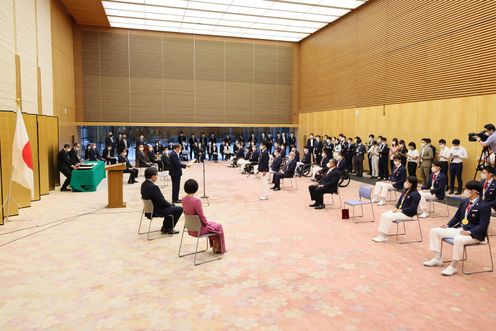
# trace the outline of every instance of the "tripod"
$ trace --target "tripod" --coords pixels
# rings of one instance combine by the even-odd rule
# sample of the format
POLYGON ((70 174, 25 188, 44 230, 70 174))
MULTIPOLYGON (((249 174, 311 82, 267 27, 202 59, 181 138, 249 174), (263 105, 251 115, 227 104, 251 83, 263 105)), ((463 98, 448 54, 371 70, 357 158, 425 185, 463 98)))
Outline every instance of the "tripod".
POLYGON ((478 159, 478 163, 474 174, 473 180, 476 180, 478 172, 481 171, 484 166, 488 164, 489 152, 489 151, 488 147, 484 147, 482 150, 480 155, 478 159))

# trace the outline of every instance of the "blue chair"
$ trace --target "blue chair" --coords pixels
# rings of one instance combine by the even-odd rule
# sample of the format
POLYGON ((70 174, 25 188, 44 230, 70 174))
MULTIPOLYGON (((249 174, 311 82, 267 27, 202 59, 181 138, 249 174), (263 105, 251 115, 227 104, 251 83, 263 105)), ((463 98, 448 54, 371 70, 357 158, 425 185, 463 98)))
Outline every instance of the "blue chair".
POLYGON ((352 214, 351 218, 352 218, 354 223, 375 222, 375 217, 372 199, 372 194, 373 188, 369 186, 361 185, 358 192, 359 200, 345 200, 344 205, 352 206, 352 214), (373 216, 373 220, 363 221, 356 221, 356 217, 364 217, 363 205, 368 205, 366 204, 370 205, 372 212, 373 216), (361 211, 361 215, 355 216, 355 207, 360 205, 361 211))
POLYGON ((446 194, 444 200, 440 200, 436 198, 426 198, 426 200, 429 204, 429 212, 435 212, 435 202, 444 203, 445 203, 446 207, 446 215, 441 215, 438 217, 449 217, 449 210, 448 197, 446 194))
POLYGON ((394 220, 393 223, 397 224, 396 229, 396 234, 391 236, 396 236, 396 240, 397 244, 404 244, 408 243, 421 242, 423 241, 423 238, 420 220, 417 214, 415 216, 408 219, 404 219, 394 220), (402 241, 400 242, 398 238, 400 237, 398 236, 406 235, 406 228, 405 223, 408 222, 413 222, 416 221, 418 225, 420 240, 402 241), (399 224, 402 223, 403 225, 403 233, 399 233, 399 224))
MULTIPOLYGON (((486 241, 477 243, 473 243, 464 245, 463 255, 463 259, 461 260, 462 264, 462 272, 467 275, 468 275, 487 272, 493 272, 494 268, 493 260, 490 243, 489 236, 486 236, 486 241), (466 272, 464 266, 465 261, 466 261, 468 256, 467 253, 467 247, 475 246, 479 246, 482 245, 487 245, 489 252, 491 264, 491 268, 486 268, 482 270, 470 272, 466 272)), ((454 245, 454 238, 443 238, 441 244, 441 251, 440 253, 442 257, 442 253, 443 243, 446 243, 450 245, 454 245)), ((448 261, 442 261, 445 262, 453 262, 450 260, 446 260, 448 261)))

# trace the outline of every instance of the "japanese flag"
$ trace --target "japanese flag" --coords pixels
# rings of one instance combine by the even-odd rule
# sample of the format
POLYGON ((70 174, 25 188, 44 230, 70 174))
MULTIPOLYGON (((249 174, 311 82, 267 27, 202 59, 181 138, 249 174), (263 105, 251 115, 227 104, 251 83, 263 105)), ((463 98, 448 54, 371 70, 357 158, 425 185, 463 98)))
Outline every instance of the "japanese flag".
POLYGON ((12 153, 12 180, 31 191, 32 198, 34 198, 33 162, 31 146, 21 111, 18 106, 16 114, 16 123, 12 153))

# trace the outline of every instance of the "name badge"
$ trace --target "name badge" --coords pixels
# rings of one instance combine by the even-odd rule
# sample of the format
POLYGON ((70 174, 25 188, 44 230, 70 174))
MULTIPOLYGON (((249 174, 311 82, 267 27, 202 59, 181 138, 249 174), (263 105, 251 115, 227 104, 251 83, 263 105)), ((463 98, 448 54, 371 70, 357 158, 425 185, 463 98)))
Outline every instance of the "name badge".
POLYGON ((464 225, 467 225, 469 222, 467 218, 464 218, 461 223, 464 225))

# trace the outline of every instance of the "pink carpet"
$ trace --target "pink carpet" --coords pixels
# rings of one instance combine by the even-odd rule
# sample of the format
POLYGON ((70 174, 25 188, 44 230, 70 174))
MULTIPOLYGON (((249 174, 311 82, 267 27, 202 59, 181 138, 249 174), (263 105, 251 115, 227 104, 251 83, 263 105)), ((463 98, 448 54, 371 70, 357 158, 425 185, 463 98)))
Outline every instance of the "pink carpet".
MULTIPOLYGON (((428 233, 431 228, 446 223, 446 219, 433 217, 421 221, 424 238, 422 243, 399 245, 392 240, 384 245, 370 241, 377 233, 378 223, 353 224, 350 220, 341 220, 341 211, 337 209, 315 210, 309 207, 308 178, 298 179, 299 190, 271 191, 269 200, 260 202, 261 180, 240 175, 237 169, 226 168, 225 163, 207 163, 207 193, 210 197, 210 206, 204 208, 207 218, 223 224, 228 251, 222 260, 194 267, 193 257, 177 258, 180 235, 149 241, 136 233, 141 205, 138 185, 124 185, 128 209, 98 211, 0 247, 0 330, 83 330, 87 329, 138 330, 471 330, 494 330, 496 323, 496 272, 466 276, 460 273, 452 277, 441 277, 441 268, 422 267, 422 261, 432 256, 428 251, 428 233)), ((38 225, 105 207, 107 185, 104 181, 95 193, 53 193, 23 212, 18 218, 33 218, 38 225)), ((0 229, 0 245, 41 228, 3 234, 33 224, 13 221, 0 229)), ((469 269, 489 266, 487 247, 469 250, 469 269)), ((356 198, 359 183, 353 182, 341 192, 343 200, 356 198)), ((183 177, 201 179, 201 165, 194 165, 183 177)), ((377 221, 381 212, 391 209, 391 204, 375 208, 377 221)), ((417 235, 413 223, 406 229, 410 239, 417 235)), ((192 249, 194 241, 188 236, 186 249, 192 249)), ((370 208, 365 207, 366 218, 371 219, 370 208)), ((163 191, 170 198, 170 186, 163 191)), ((183 229, 181 220, 176 229, 183 229)))

